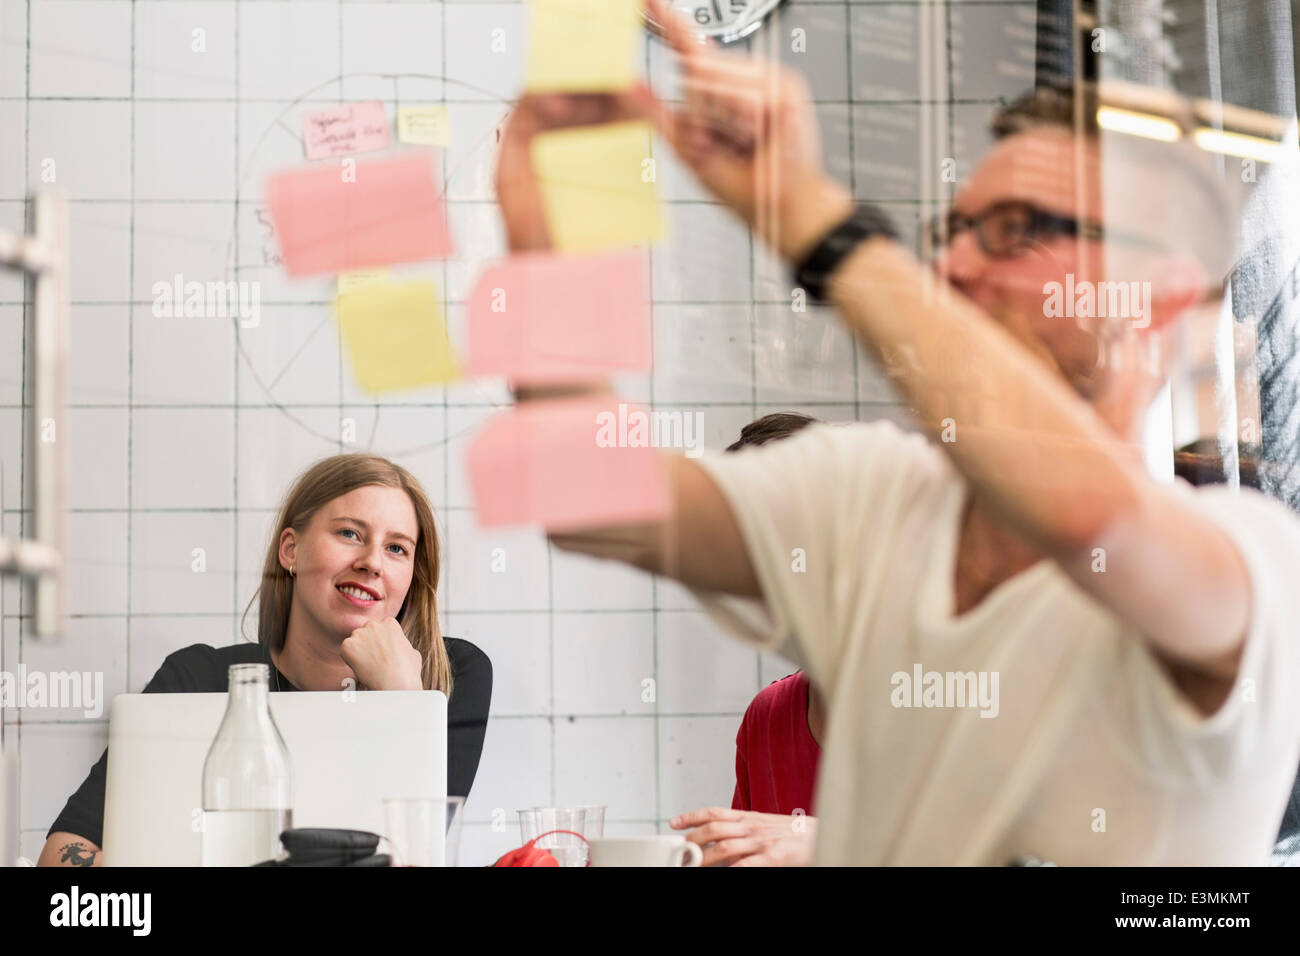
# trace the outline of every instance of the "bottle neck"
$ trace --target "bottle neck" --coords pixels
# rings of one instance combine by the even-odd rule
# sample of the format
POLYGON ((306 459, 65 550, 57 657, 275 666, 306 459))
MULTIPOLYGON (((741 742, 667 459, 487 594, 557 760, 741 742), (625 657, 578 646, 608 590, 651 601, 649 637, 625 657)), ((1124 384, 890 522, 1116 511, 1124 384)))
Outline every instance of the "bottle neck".
POLYGON ((266 681, 245 681, 237 682, 232 680, 229 689, 229 701, 228 708, 232 710, 242 710, 255 713, 266 709, 269 689, 266 681))
POLYGON ((249 717, 255 719, 270 712, 268 700, 269 686, 268 679, 269 667, 263 663, 253 665, 234 665, 229 670, 227 716, 237 718, 249 717))

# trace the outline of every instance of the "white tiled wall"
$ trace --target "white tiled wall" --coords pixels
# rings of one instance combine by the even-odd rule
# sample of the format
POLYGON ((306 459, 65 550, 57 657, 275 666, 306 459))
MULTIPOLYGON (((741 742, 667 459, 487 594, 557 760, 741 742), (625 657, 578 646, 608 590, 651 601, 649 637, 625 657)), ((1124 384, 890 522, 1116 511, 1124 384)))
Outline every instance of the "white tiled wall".
MULTIPOLYGON (((736 725, 753 693, 793 668, 724 637, 677 584, 552 550, 539 532, 479 530, 461 469, 467 438, 506 396, 500 382, 474 382, 402 394, 377 405, 351 383, 328 306, 332 282, 291 280, 263 257, 274 250, 260 199, 267 172, 302 160, 298 115, 306 106, 348 99, 448 103, 454 140, 442 159, 458 259, 399 270, 432 277, 445 291, 451 334, 459 334, 463 301, 481 269, 505 251, 492 186, 496 133, 519 86, 526 49, 526 6, 515 0, 36 0, 0 4, 0 229, 22 227, 25 195, 51 173, 72 198, 72 337, 69 371, 70 614, 66 642, 46 647, 20 635, 19 589, 3 582, 1 665, 103 671, 105 694, 141 690, 167 652, 192 643, 229 644, 258 582, 268 524, 287 483, 313 459, 343 450, 372 449, 414 470, 431 495, 442 531, 445 573, 440 594, 446 633, 476 642, 495 663, 493 714, 463 840, 462 863, 486 863, 519 842, 515 808, 560 802, 607 803, 610 833, 653 833, 678 811, 731 801, 736 725), (262 323, 246 330, 227 320, 155 318, 151 286, 180 272, 188 278, 261 281, 262 323), (340 443, 342 420, 355 422, 357 444, 340 443), (191 572, 192 552, 202 547, 207 571, 191 572), (495 548, 505 552, 506 571, 491 570, 495 548)), ((655 372, 620 382, 629 397, 704 415, 706 445, 722 448, 755 416, 787 408, 837 420, 906 417, 878 373, 828 313, 792 313, 785 271, 658 146, 671 241, 652 250, 655 372)), ((951 38, 952 61, 932 102, 952 126, 939 147, 966 175, 988 142, 982 128, 992 105, 1031 84, 1034 2, 789 2, 750 44, 806 71, 817 103, 827 167, 861 198, 887 201, 909 242, 942 195, 920 182, 939 157, 920 156, 921 83, 915 59, 922 16, 951 38), (792 50, 794 29, 805 30, 806 53, 792 50)), ((58 711, 5 712, 4 742, 21 753, 23 852, 37 856, 45 829, 105 744, 106 721, 58 711)), ((22 530, 23 285, 0 275, 0 462, 3 466, 3 534, 22 530)), ((668 96, 677 88, 660 46, 647 41, 645 59, 652 82, 668 96)))

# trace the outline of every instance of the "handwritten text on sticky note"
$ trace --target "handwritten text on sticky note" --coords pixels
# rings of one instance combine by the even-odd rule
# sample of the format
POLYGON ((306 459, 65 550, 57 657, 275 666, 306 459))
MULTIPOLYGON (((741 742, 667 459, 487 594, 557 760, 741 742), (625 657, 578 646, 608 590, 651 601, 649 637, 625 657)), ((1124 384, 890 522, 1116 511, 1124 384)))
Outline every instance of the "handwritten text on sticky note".
POLYGON ((491 417, 469 447, 466 460, 479 523, 485 527, 538 523, 550 531, 569 531, 612 524, 650 522, 666 517, 670 509, 667 479, 659 451, 645 443, 598 441, 599 435, 615 431, 602 423, 619 414, 619 400, 605 397, 529 402, 491 417))
POLYGON ((341 293, 354 290, 364 285, 389 280, 392 272, 387 267, 368 270, 344 272, 339 274, 337 281, 337 292, 341 293))
POLYGON ((655 180, 651 125, 636 121, 564 129, 535 135, 531 145, 531 156, 542 197, 553 246, 560 251, 580 253, 616 248, 655 240, 663 236, 664 226, 655 180))
POLYGON ((531 40, 526 85, 529 92, 590 92, 625 89, 633 83, 635 76, 635 60, 641 33, 641 0, 531 0, 531 40))
POLYGON ((433 150, 414 150, 366 162, 345 157, 336 164, 311 165, 278 172, 269 179, 265 195, 288 274, 292 277, 358 269, 451 256, 452 251, 440 183, 436 179, 433 150))
POLYGON ((449 343, 438 292, 432 281, 417 280, 397 283, 382 281, 367 283, 339 295, 336 304, 341 337, 357 382, 369 392, 378 393, 447 382, 458 378, 458 368, 449 343))
POLYGON ((450 120, 447 107, 439 105, 399 107, 397 116, 398 141, 409 144, 447 147, 450 143, 450 120))
POLYGON ((302 118, 304 145, 307 158, 316 159, 380 150, 388 147, 391 142, 389 122, 384 105, 378 100, 332 107, 305 113, 302 118))
POLYGON ((635 250, 595 256, 564 256, 548 253, 515 255, 487 269, 479 279, 468 301, 467 375, 502 375, 521 383, 549 383, 603 378, 610 373, 648 369, 651 364, 652 344, 649 313, 646 252, 635 250))

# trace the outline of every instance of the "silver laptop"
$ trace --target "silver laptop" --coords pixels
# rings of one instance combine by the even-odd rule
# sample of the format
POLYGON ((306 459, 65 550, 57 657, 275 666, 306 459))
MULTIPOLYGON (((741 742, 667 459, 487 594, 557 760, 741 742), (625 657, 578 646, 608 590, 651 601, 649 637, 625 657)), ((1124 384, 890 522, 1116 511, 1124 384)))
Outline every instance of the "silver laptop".
MULTIPOLYGON (((384 798, 441 798, 446 797, 447 697, 439 691, 366 691, 347 696, 334 692, 270 693, 270 709, 289 752, 294 787, 293 826, 355 829, 384 834, 384 798)), ((227 693, 120 694, 111 704, 103 843, 105 866, 198 866, 200 862, 201 780, 204 761, 226 709, 227 693)))

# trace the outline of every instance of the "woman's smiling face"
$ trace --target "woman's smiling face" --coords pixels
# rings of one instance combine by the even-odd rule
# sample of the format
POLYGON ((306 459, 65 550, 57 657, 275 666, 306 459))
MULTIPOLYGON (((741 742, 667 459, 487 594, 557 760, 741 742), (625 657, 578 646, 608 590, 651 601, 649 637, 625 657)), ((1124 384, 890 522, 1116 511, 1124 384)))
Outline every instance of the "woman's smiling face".
POLYGON ((398 616, 412 581, 419 526, 411 498, 401 489, 368 484, 340 496, 320 508, 300 534, 289 528, 282 533, 279 552, 282 566, 295 568, 294 600, 319 631, 337 636, 341 640, 369 622, 398 616))

